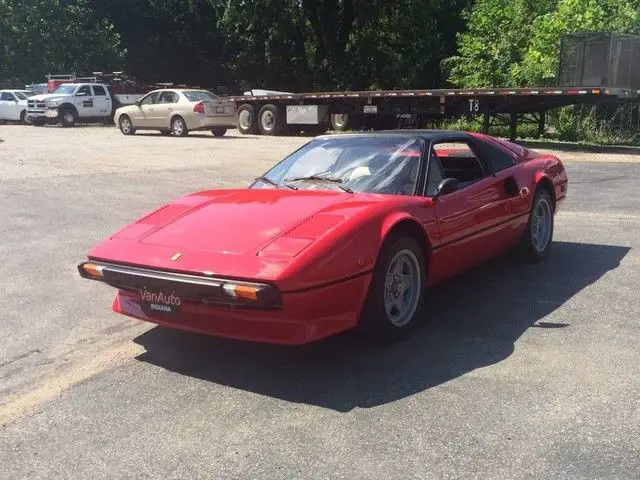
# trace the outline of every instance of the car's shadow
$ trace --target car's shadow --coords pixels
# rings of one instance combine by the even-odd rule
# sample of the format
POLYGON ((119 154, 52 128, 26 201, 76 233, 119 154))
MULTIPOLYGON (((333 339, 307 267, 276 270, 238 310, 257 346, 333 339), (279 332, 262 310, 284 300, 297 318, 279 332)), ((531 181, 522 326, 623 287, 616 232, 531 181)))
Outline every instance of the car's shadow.
POLYGON ((174 139, 178 138, 191 139, 201 139, 221 141, 240 140, 245 140, 251 137, 239 136, 227 136, 217 137, 210 133, 199 133, 193 132, 184 137, 176 137, 173 135, 163 135, 158 132, 143 132, 137 131, 134 136, 153 137, 166 137, 174 139))
POLYGON ((630 249, 625 247, 561 242, 555 242, 550 261, 534 265, 523 265, 509 256, 497 259, 430 290, 426 307, 427 323, 409 339, 390 346, 371 345, 350 334, 341 335, 318 343, 300 347, 282 347, 231 341, 157 327, 136 338, 135 342, 145 347, 146 351, 138 359, 184 375, 290 401, 320 406, 338 411, 348 411, 356 407, 368 408, 394 401, 443 383, 480 367, 491 365, 508 357, 514 349, 514 343, 530 327, 558 329, 556 335, 564 335, 563 330, 572 326, 544 319, 583 289, 617 267, 630 249))

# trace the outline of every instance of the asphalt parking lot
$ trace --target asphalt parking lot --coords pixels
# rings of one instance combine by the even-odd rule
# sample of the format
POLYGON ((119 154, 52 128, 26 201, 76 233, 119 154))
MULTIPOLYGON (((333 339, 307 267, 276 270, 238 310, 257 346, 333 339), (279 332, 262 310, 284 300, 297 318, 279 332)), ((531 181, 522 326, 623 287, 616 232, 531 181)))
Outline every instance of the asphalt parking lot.
POLYGON ((430 291, 428 299, 428 322, 413 338, 389 347, 370 346, 347 334, 303 348, 285 348, 221 340, 168 330, 112 314, 110 288, 80 279, 75 267, 91 246, 130 220, 179 195, 199 189, 243 185, 307 139, 196 135, 178 139, 153 134, 124 137, 115 128, 85 127, 69 129, 0 125, 0 328, 0 478, 80 478, 351 479, 542 478, 635 479, 640 473, 640 153, 558 152, 570 175, 569 198, 556 218, 555 243, 550 262, 525 266, 508 257, 495 260, 430 291))

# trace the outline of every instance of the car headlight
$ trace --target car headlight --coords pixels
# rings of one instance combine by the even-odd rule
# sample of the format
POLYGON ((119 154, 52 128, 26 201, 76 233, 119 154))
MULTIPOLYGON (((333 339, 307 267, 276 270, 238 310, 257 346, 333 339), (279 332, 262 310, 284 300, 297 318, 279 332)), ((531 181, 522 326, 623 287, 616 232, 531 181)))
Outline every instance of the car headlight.
POLYGON ((48 108, 55 108, 59 107, 60 103, 60 101, 58 100, 47 100, 45 102, 48 108))

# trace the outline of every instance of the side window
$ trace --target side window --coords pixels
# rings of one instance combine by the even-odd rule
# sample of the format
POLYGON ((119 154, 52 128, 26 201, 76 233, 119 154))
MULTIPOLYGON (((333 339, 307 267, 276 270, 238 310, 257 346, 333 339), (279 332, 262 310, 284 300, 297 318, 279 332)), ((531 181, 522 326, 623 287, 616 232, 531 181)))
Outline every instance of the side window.
POLYGON ((442 142, 433 145, 434 152, 439 161, 443 178, 454 178, 459 181, 461 189, 485 177, 488 173, 484 165, 471 148, 469 144, 465 142, 442 142))
POLYGON ((496 173, 514 165, 514 160, 509 154, 484 142, 478 141, 475 145, 475 147, 485 164, 489 165, 493 172, 496 173))
POLYGON ((13 95, 11 93, 7 92, 4 92, 0 94, 0 100, 5 101, 13 101, 14 99, 13 95))
POLYGON ((97 96, 106 96, 106 92, 103 86, 95 85, 93 87, 94 95, 97 96))
POLYGON ((174 92, 169 91, 165 91, 161 93, 159 98, 158 103, 176 103, 178 100, 178 95, 174 92))
POLYGON ((141 105, 149 105, 157 103, 158 97, 160 93, 161 92, 151 92, 151 93, 144 97, 141 101, 141 105))
POLYGON ((92 94, 90 86, 86 85, 83 85, 77 90, 76 95, 85 96, 91 96, 92 94))

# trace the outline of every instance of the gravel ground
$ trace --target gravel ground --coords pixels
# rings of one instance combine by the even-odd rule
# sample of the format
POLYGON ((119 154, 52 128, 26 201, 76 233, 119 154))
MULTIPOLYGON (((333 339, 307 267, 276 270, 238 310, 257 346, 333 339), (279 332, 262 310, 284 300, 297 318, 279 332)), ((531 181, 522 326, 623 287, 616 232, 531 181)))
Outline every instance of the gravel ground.
POLYGON ((243 185, 308 139, 230 136, 219 139, 207 134, 172 139, 153 134, 124 137, 115 128, 83 127, 66 130, 55 127, 0 126, 0 292, 0 478, 214 478, 218 479, 367 478, 546 478, 633 479, 640 473, 640 350, 640 299, 637 294, 640 266, 640 155, 628 154, 558 151, 570 174, 570 198, 558 216, 552 261, 527 267, 506 258, 491 262, 431 291, 428 303, 431 322, 410 340, 387 348, 367 346, 347 335, 299 349, 231 342, 157 328, 110 313, 111 289, 79 279, 75 267, 90 246, 142 213, 181 194, 205 188, 243 185))

